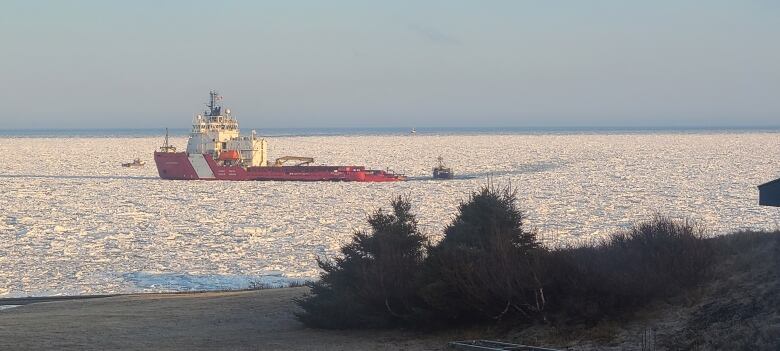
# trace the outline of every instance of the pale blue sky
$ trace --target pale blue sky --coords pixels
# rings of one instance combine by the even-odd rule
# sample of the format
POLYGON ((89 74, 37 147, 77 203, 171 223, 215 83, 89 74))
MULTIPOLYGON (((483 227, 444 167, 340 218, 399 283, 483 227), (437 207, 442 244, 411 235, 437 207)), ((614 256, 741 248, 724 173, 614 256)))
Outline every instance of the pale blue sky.
POLYGON ((60 1, 4 1, 0 18, 0 129, 35 128, 184 128, 202 107, 210 88, 221 90, 227 104, 247 127, 497 127, 780 126, 780 0, 632 1, 264 1, 60 1))

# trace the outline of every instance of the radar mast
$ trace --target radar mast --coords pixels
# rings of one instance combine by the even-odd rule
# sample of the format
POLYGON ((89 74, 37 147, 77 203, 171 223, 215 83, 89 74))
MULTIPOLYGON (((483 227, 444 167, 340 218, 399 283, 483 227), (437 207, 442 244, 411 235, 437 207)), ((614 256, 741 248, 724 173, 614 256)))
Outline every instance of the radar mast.
POLYGON ((222 107, 219 102, 222 98, 217 91, 211 90, 209 94, 210 96, 209 102, 207 106, 208 109, 205 112, 206 116, 212 117, 221 115, 221 111, 222 107))

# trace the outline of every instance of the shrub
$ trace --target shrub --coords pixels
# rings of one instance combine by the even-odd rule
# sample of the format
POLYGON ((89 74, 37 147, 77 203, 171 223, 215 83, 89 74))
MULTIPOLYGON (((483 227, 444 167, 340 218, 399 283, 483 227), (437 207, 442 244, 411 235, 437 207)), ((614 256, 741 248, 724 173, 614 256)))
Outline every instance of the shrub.
POLYGON ((680 292, 684 288, 697 284, 706 276, 707 269, 712 265, 714 252, 701 227, 693 222, 675 220, 659 216, 650 221, 639 224, 630 231, 619 233, 594 245, 558 250, 552 253, 546 264, 556 287, 548 289, 548 296, 556 307, 570 315, 577 315, 593 320, 626 312, 653 299, 668 297, 680 292))
POLYGON ((411 205, 408 199, 398 197, 392 203, 392 213, 387 213, 380 209, 368 219, 371 229, 371 233, 359 231, 354 234, 352 242, 340 249, 342 256, 330 261, 318 259, 318 263, 323 272, 319 281, 310 284, 312 293, 297 302, 303 310, 297 317, 307 325, 324 328, 373 327, 382 327, 394 325, 409 318, 416 303, 417 275, 420 271, 425 254, 426 239, 418 230, 415 217, 411 212, 411 205))
POLYGON ((458 215, 446 229, 444 239, 432 249, 426 262, 425 285, 420 294, 438 317, 445 320, 466 322, 481 320, 499 319, 508 314, 518 314, 529 317, 541 311, 545 303, 540 272, 540 246, 534 231, 527 230, 523 225, 524 216, 517 206, 516 193, 508 186, 501 190, 489 185, 470 195, 468 201, 460 204, 458 215))
POLYGON ((419 230, 408 199, 399 197, 392 201, 392 212, 379 210, 368 218, 371 232, 356 232, 350 243, 341 248, 341 255, 331 261, 317 260, 323 272, 319 281, 310 284, 311 293, 297 302, 303 310, 297 317, 309 326, 325 328, 358 328, 424 324, 437 326, 512 318, 525 321, 547 318, 548 311, 569 321, 573 317, 593 322, 609 317, 619 317, 655 299, 670 297, 702 281, 714 262, 715 252, 702 227, 692 222, 675 220, 660 216, 603 240, 580 246, 550 250, 540 245, 535 231, 526 228, 524 215, 518 207, 516 194, 509 186, 500 190, 488 184, 459 205, 457 215, 445 230, 443 240, 431 247, 419 230))

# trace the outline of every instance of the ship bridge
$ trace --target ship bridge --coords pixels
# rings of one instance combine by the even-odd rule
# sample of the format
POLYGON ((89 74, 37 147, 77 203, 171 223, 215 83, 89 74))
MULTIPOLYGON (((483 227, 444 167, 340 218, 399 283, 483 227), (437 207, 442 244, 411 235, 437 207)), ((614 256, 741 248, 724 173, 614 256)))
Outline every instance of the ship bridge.
POLYGON ((190 135, 187 146, 187 154, 209 154, 216 160, 223 151, 239 151, 240 157, 239 162, 246 166, 267 166, 267 142, 263 139, 257 139, 254 130, 250 137, 241 137, 238 122, 231 114, 230 109, 223 108, 221 104, 222 97, 215 91, 210 91, 210 98, 205 111, 194 118, 190 135))

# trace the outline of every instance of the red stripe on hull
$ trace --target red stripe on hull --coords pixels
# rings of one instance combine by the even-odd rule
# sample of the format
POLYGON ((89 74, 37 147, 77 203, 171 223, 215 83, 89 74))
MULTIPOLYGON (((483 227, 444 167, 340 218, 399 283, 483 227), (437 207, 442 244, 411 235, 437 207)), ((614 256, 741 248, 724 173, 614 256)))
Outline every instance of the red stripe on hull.
POLYGON ((154 158, 158 171, 159 175, 162 179, 183 180, 195 180, 199 179, 197 173, 188 158, 186 153, 182 152, 154 152, 154 158))
MULTIPOLYGON (((203 155, 214 176, 213 180, 256 181, 347 181, 370 182, 380 182, 403 181, 405 177, 377 170, 367 170, 361 166, 291 166, 269 167, 251 167, 245 168, 237 166, 221 166, 209 155, 203 155)), ((187 154, 183 152, 155 152, 154 157, 160 177, 164 179, 189 180, 201 179, 192 165, 187 154)))

